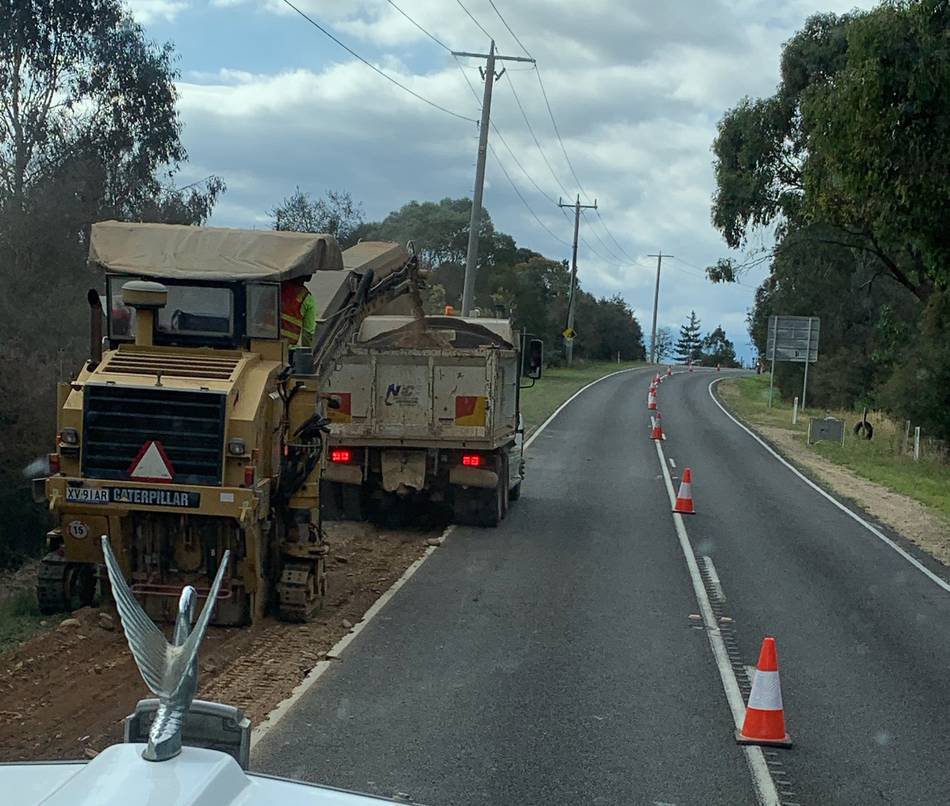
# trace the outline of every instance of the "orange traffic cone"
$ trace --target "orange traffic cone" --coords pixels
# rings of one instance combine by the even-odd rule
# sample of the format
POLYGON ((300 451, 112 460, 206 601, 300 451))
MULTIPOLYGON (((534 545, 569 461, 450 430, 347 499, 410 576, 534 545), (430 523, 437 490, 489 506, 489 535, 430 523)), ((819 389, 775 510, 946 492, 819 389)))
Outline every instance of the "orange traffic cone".
POLYGON ((661 418, 660 412, 658 410, 654 419, 653 417, 653 423, 651 433, 651 440, 665 440, 665 436, 660 422, 661 418))
POLYGON ((648 410, 657 410, 657 397, 655 388, 651 386, 648 396, 648 410))
POLYGON ((667 377, 672 376, 673 372, 672 373, 672 368, 668 366, 667 368, 667 372, 666 373, 667 377))
POLYGON ((662 380, 662 379, 658 371, 653 381, 654 386, 658 385, 662 380))
POLYGON ((688 367, 688 371, 691 372, 693 372, 693 367, 691 362, 688 367))
POLYGON ((720 364, 717 363, 716 367, 716 371, 718 372, 721 371, 720 368, 720 364))
POLYGON ((774 637, 766 637, 763 641, 742 728, 736 735, 736 743, 789 747, 793 744, 786 731, 778 667, 775 641, 774 637))
POLYGON ((680 486, 677 495, 673 511, 683 514, 695 514, 691 490, 691 470, 687 466, 684 470, 680 486))

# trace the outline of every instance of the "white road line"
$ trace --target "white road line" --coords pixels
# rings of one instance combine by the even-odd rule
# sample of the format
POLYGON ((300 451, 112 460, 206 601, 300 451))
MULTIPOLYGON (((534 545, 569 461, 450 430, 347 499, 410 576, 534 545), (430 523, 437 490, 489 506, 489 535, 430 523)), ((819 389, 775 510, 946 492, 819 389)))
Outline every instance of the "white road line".
MULTIPOLYGON (((410 579, 433 552, 437 550, 438 546, 428 546, 420 558, 413 562, 393 585, 380 596, 366 612, 360 621, 337 642, 326 654, 326 660, 319 661, 303 680, 293 690, 289 696, 268 713, 264 720, 252 730, 251 743, 252 749, 292 708, 333 664, 344 650, 391 599, 400 588, 410 579)), ((456 525, 452 524, 445 529, 441 536, 443 542, 454 530, 456 525)))
MULTIPOLYGON (((340 656, 343 651, 392 598, 397 591, 409 580, 438 547, 430 546, 425 551, 422 556, 409 566, 400 578, 386 591, 382 594, 366 612, 361 620, 328 651, 325 660, 319 661, 287 698, 279 703, 252 732, 251 741, 251 749, 269 732, 316 683, 340 656)), ((586 390, 603 380, 618 374, 639 370, 644 367, 632 367, 605 375, 584 386, 556 409, 533 433, 523 446, 526 450, 531 444, 566 406, 586 390)), ((447 527, 441 536, 443 541, 456 529, 454 524, 447 527)))
MULTIPOLYGON (((703 583, 682 516, 672 511, 672 517, 689 573, 707 637, 718 669, 725 694, 737 729, 741 728, 744 719, 745 705, 726 648, 703 583)), ((779 806, 781 801, 761 748, 757 746, 740 746, 747 760, 758 802, 762 806, 779 806)), ((656 450, 664 478, 671 507, 675 506, 675 493, 661 443, 655 440, 656 450)))
POLYGON ((713 591, 721 601, 726 601, 726 597, 713 561, 711 557, 704 555, 703 558, 713 591))
POLYGON ((632 367, 610 373, 599 378, 586 385, 580 389, 557 408, 531 435, 524 444, 524 449, 527 450, 533 442, 550 423, 557 417, 560 412, 576 398, 588 389, 602 381, 620 374, 637 371, 651 368, 649 367, 632 367))
POLYGON ((754 679, 757 669, 757 667, 753 665, 745 665, 746 674, 750 685, 753 683, 754 679))
POLYGON ((778 461, 813 489, 865 528, 928 578, 946 592, 950 593, 950 584, 934 573, 919 561, 871 524, 827 492, 800 471, 777 452, 753 431, 731 414, 717 399, 713 391, 713 385, 724 379, 720 378, 711 382, 708 387, 709 396, 722 412, 739 427, 755 440, 778 461))

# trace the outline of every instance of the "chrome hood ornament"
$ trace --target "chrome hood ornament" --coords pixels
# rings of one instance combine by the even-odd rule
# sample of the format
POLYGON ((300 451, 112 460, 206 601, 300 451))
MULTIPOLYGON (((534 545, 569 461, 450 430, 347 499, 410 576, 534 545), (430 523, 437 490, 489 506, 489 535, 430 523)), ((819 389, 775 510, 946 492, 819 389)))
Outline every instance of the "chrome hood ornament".
POLYGON ((175 757, 181 752, 183 723, 197 690, 197 655, 213 612, 215 603, 228 563, 230 551, 225 551, 203 608, 192 629, 197 597, 197 591, 190 585, 183 588, 180 597, 172 644, 168 643, 162 633, 140 606, 126 582, 122 571, 110 547, 107 536, 101 537, 104 558, 114 597, 129 647, 146 685, 159 698, 159 706, 149 732, 149 741, 141 757, 150 761, 164 761, 175 757))

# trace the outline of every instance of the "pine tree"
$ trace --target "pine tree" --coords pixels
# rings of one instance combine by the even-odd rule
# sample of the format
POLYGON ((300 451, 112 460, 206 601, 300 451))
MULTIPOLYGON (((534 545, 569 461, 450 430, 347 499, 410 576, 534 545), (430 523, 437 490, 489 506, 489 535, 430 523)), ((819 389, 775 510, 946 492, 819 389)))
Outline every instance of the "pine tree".
POLYGON ((702 340, 700 336, 701 327, 700 320, 695 316, 695 311, 691 311, 687 322, 681 326, 679 337, 675 347, 675 357, 678 362, 690 362, 700 360, 702 353, 702 340))

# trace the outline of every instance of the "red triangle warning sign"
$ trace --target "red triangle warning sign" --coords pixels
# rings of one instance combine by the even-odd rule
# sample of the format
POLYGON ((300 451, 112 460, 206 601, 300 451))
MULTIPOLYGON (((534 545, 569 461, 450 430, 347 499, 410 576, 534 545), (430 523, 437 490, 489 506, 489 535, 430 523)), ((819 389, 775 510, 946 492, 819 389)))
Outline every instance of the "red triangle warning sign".
POLYGON ((172 480, 175 474, 171 461, 161 443, 155 440, 149 440, 144 445, 130 465, 128 472, 130 478, 138 481, 161 482, 168 482, 172 480))

